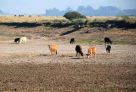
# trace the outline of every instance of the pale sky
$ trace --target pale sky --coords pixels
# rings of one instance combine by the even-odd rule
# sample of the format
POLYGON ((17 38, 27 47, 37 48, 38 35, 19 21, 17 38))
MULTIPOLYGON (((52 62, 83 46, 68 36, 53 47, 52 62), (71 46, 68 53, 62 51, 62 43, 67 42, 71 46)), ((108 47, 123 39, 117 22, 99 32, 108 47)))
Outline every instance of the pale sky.
POLYGON ((0 10, 1 10, 8 13, 13 14, 45 14, 45 11, 46 9, 57 8, 61 10, 65 10, 67 7, 71 7, 71 8, 75 9, 79 6, 81 5, 86 6, 88 5, 94 8, 95 9, 99 8, 101 6, 115 6, 121 9, 136 9, 136 0, 0 0, 0 10))

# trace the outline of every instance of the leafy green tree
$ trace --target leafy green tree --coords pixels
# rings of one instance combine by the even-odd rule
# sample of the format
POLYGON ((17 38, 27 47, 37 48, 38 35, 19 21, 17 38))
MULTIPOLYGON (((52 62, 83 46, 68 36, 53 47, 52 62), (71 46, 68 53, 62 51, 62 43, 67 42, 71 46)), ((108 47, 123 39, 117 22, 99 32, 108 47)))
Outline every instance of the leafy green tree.
POLYGON ((67 19, 71 20, 76 19, 83 18, 87 18, 85 16, 75 11, 72 11, 65 13, 64 17, 67 19))

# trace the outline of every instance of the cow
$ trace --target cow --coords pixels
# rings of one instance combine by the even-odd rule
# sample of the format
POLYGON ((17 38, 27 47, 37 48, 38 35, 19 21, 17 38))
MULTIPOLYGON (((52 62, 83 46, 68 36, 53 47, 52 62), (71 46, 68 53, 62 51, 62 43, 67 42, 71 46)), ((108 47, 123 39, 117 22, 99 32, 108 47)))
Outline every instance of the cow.
POLYGON ((15 38, 14 41, 15 43, 19 43, 20 42, 20 38, 15 38))
POLYGON ((15 37, 14 42, 19 43, 26 43, 27 41, 27 37, 19 37, 21 38, 16 38, 15 37))
POLYGON ((108 37, 105 37, 104 39, 105 47, 105 49, 107 44, 112 44, 112 40, 108 37))
POLYGON ((111 45, 107 45, 106 48, 106 52, 109 53, 110 53, 111 49, 111 45))
POLYGON ((51 53, 51 55, 52 55, 56 54, 57 56, 57 52, 58 46, 55 44, 52 44, 48 45, 48 46, 51 53))
POLYGON ((96 54, 96 47, 89 47, 88 49, 88 53, 86 54, 87 56, 88 59, 89 57, 90 56, 94 55, 95 57, 96 54))
POLYGON ((26 43, 27 41, 27 37, 21 37, 20 39, 20 43, 26 43))
POLYGON ((71 38, 70 40, 70 44, 74 44, 75 42, 75 38, 71 38))
POLYGON ((110 38, 109 37, 105 37, 104 40, 105 44, 112 44, 112 42, 110 38))
POLYGON ((82 49, 80 45, 76 45, 75 49, 76 53, 76 57, 79 53, 79 55, 83 56, 83 54, 82 49))

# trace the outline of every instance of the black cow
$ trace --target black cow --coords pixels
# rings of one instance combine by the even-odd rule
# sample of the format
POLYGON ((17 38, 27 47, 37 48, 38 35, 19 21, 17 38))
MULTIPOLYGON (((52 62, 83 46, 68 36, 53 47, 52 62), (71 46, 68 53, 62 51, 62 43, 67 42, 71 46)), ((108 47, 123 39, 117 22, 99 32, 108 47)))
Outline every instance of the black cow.
POLYGON ((112 42, 110 38, 109 37, 105 37, 104 40, 105 44, 112 44, 112 42))
POLYGON ((75 49, 76 53, 76 57, 79 53, 82 57, 83 55, 82 49, 80 45, 76 45, 75 49))
POLYGON ((111 49, 111 45, 107 45, 106 48, 106 52, 109 53, 110 53, 111 49))
POLYGON ((70 44, 74 44, 75 43, 75 39, 73 38, 70 39, 70 44))
POLYGON ((19 43, 20 42, 20 38, 16 38, 15 37, 14 42, 19 43))
POLYGON ((111 39, 109 37, 105 37, 104 39, 105 47, 106 49, 106 45, 109 44, 111 45, 112 43, 111 39))

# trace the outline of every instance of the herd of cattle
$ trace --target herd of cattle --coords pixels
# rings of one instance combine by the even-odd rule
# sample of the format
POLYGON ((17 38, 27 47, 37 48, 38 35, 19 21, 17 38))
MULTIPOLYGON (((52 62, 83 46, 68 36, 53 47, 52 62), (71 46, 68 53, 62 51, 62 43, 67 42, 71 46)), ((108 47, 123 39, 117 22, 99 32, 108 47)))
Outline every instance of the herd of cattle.
MULTIPOLYGON (((105 37, 104 39, 105 47, 107 53, 110 53, 111 49, 111 46, 112 42, 110 38, 109 37, 105 37)), ((88 49, 88 53, 87 54, 86 53, 87 57, 94 55, 95 57, 96 51, 96 47, 89 47, 88 49)), ((82 47, 80 45, 76 45, 75 49, 76 53, 76 57, 79 53, 79 55, 83 56, 82 47)), ((74 44, 75 43, 75 39, 73 38, 71 38, 70 43, 70 44, 74 44)))
MULTIPOLYGON (((104 39, 105 47, 107 53, 110 53, 111 50, 111 46, 112 42, 110 38, 109 37, 105 37, 104 39)), ((57 52, 58 48, 57 44, 52 44, 48 45, 48 46, 51 53, 51 55, 55 55, 56 54, 57 56, 57 52)), ((96 54, 96 47, 89 47, 88 49, 88 53, 86 54, 89 59, 89 56, 93 56, 91 55, 95 56, 96 54)), ((76 56, 80 55, 78 56, 84 56, 82 49, 82 47, 80 45, 76 45, 75 49, 76 53, 76 56)), ((27 41, 27 37, 19 37, 21 38, 16 38, 15 37, 14 42, 19 44, 20 43, 26 43, 27 41)), ((70 44, 75 44, 75 38, 71 38, 70 40, 70 44)))

